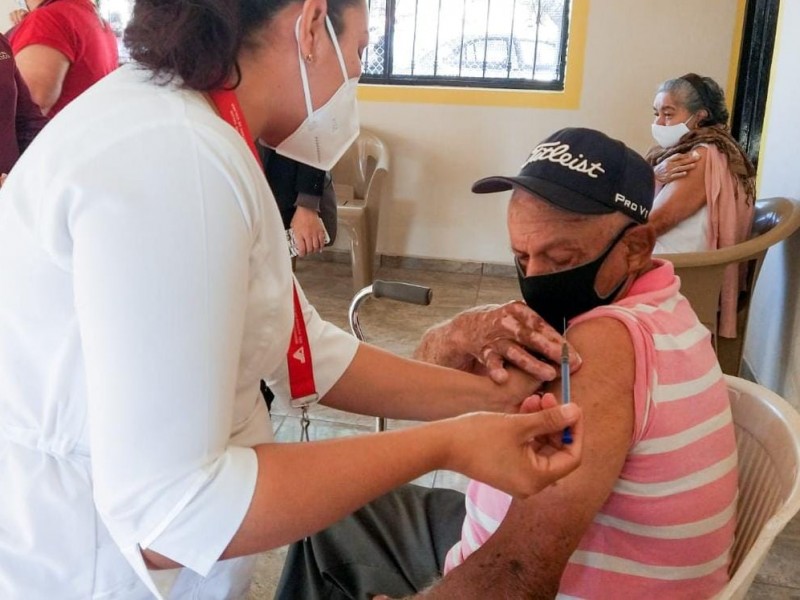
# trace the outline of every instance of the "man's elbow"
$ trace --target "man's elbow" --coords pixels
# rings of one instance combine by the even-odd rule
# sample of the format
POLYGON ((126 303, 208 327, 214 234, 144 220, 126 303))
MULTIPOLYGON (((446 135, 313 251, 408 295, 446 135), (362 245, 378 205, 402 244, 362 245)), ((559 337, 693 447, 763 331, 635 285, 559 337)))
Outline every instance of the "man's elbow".
POLYGON ((532 600, 549 600, 555 598, 558 593, 561 575, 561 571, 548 568, 527 572, 525 567, 520 561, 512 561, 509 565, 509 581, 511 582, 508 597, 513 598, 524 598, 532 600))

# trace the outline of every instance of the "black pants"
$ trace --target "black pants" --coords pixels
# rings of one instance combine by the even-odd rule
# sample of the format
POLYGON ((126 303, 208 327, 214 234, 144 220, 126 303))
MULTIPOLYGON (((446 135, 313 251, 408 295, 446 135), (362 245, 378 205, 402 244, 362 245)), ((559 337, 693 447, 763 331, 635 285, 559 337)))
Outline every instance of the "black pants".
POLYGON ((464 495, 453 490, 424 488, 408 484, 380 498, 355 513, 325 530, 291 546, 276 594, 275 600, 321 600, 368 599, 377 594, 385 594, 396 598, 420 592, 440 576, 447 552, 460 538, 465 512, 464 495))

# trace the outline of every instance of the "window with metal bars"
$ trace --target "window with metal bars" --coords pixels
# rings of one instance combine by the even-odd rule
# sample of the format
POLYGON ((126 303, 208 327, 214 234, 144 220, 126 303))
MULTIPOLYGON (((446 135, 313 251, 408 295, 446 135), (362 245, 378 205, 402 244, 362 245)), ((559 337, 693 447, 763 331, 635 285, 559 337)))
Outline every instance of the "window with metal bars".
POLYGON ((362 83, 414 85, 440 85, 462 87, 489 87, 523 89, 563 90, 567 51, 570 0, 369 0, 370 26, 370 42, 364 54, 362 83))

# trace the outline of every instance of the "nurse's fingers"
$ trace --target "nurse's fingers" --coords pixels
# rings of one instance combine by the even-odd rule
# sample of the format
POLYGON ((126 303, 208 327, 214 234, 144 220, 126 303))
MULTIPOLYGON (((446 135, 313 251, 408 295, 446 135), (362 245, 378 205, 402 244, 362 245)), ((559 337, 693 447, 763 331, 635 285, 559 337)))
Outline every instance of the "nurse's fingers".
POLYGON ((520 413, 532 413, 558 406, 559 402, 555 396, 551 393, 546 393, 542 395, 538 394, 534 394, 525 399, 520 406, 520 413))
POLYGON ((541 485, 537 491, 541 490, 570 473, 580 465, 583 451, 584 424, 581 411, 577 405, 571 404, 562 406, 556 409, 546 409, 537 415, 544 417, 547 422, 545 426, 546 431, 542 431, 529 446, 529 455, 538 479, 537 483, 541 485), (561 432, 569 426, 572 436, 572 443, 568 444, 561 443, 561 432))

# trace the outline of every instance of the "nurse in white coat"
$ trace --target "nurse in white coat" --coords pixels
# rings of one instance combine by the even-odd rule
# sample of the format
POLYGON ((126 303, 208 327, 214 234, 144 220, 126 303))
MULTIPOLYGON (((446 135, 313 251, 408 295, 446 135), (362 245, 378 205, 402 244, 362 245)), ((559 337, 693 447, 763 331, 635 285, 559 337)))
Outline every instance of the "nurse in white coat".
POLYGON ((238 598, 247 593, 253 553, 280 546, 329 525, 384 492, 435 468, 454 469, 516 495, 531 495, 576 467, 580 456, 580 414, 574 407, 508 417, 539 382, 516 370, 503 383, 398 358, 357 341, 319 318, 294 281, 278 211, 252 150, 253 137, 326 170, 357 134, 354 91, 368 35, 364 0, 137 0, 127 40, 137 64, 119 69, 72 103, 43 131, 12 172, 0 197, 0 598, 238 598), (304 444, 275 444, 258 383, 264 377, 279 396, 307 396, 286 363, 306 363, 313 359, 312 387, 328 406, 366 414, 439 421, 400 431, 304 444), (578 428, 577 444, 567 449, 548 443, 565 425, 578 428), (473 410, 491 412, 451 418, 473 410))

